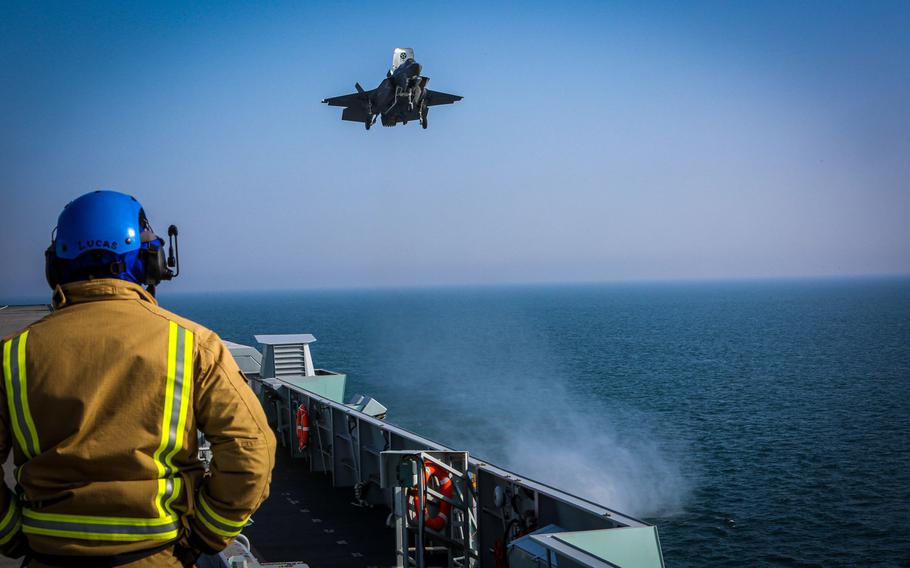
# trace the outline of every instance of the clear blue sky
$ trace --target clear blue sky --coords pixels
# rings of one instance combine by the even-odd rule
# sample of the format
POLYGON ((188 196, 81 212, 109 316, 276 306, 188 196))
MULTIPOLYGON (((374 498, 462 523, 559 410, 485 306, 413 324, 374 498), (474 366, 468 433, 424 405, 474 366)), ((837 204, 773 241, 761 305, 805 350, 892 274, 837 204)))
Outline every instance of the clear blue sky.
POLYGON ((184 275, 168 289, 185 290, 885 274, 907 274, 910 265, 910 2, 811 2, 432 4, 372 3, 270 3, 261 5, 188 3, 2 2, 0 12, 0 298, 43 293, 43 252, 62 205, 85 191, 107 187, 132 194, 143 202, 159 232, 174 222, 181 228, 184 275), (319 104, 322 98, 352 92, 355 80, 370 88, 382 80, 396 46, 413 47, 432 88, 465 96, 459 104, 432 110, 427 131, 414 124, 366 132, 360 124, 340 122, 340 110, 319 104))

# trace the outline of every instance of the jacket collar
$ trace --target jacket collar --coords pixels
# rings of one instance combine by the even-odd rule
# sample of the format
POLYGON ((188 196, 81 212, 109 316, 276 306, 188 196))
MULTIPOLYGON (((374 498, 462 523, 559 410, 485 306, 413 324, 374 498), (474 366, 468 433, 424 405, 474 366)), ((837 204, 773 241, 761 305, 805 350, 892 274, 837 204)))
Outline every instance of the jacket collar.
POLYGON ((76 304, 104 300, 142 300, 157 305, 155 298, 147 291, 138 284, 114 278, 103 278, 65 284, 56 287, 53 296, 53 307, 57 309, 76 304))

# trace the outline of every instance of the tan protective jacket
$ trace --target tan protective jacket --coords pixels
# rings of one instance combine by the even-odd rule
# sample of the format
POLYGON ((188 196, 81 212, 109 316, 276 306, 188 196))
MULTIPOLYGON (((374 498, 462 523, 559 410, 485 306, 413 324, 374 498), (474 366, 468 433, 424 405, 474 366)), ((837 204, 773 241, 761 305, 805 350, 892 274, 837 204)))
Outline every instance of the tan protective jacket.
POLYGON ((215 332, 163 310, 141 286, 115 279, 102 279, 63 285, 54 292, 55 312, 2 342, 3 385, 0 389, 0 464, 13 448, 18 492, 0 486, 0 547, 7 551, 25 534, 30 549, 45 555, 108 556, 161 547, 169 542, 189 538, 219 551, 233 539, 267 496, 276 443, 261 407, 228 351, 215 332), (197 458, 197 427, 211 443, 213 457, 209 476, 197 458))

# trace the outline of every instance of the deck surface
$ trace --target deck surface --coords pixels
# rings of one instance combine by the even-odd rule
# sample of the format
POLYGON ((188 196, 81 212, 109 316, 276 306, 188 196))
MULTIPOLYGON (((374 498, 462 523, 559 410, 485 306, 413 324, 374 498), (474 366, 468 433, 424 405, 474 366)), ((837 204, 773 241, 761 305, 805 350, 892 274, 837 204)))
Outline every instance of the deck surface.
POLYGON ((306 562, 312 568, 348 567, 352 568, 395 567, 395 531, 385 524, 389 511, 382 508, 364 508, 353 504, 353 488, 333 488, 329 475, 309 473, 304 462, 289 457, 287 448, 278 447, 269 498, 253 517, 254 525, 244 530, 257 554, 267 562, 296 561, 306 562))
POLYGON ((0 305, 0 338, 10 335, 22 329, 41 318, 50 313, 50 305, 39 305, 7 306, 0 305))

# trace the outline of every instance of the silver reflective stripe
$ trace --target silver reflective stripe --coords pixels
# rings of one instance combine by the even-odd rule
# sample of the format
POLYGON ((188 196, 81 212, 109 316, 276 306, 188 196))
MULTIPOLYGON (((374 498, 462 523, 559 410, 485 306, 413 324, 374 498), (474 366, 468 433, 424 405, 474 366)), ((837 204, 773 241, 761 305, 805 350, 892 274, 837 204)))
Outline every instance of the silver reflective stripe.
POLYGON ((23 434, 25 445, 22 449, 26 456, 30 459, 40 453, 36 444, 32 436, 25 417, 25 409, 22 403, 22 396, 23 386, 21 379, 19 361, 19 345, 24 335, 21 334, 11 341, 10 355, 9 359, 12 391, 10 398, 14 406, 15 412, 14 412, 19 431, 23 434))
POLYGON ((176 347, 174 389, 172 400, 172 410, 169 425, 167 444, 163 453, 165 457, 164 463, 166 479, 166 489, 161 501, 162 507, 170 499, 174 489, 174 483, 171 477, 174 473, 174 468, 171 459, 171 454, 176 446, 179 434, 178 427, 181 412, 184 383, 184 361, 186 341, 186 330, 182 327, 178 327, 176 347))
POLYGON ((8 511, 0 522, 0 545, 1 545, 8 541, 12 534, 19 528, 20 514, 15 501, 11 500, 8 511))
POLYGON ((199 507, 196 511, 199 515, 205 519, 207 525, 211 525, 209 528, 213 527, 231 535, 239 534, 242 530, 242 527, 240 528, 226 524, 216 519, 207 512, 204 507, 199 507))
POLYGON ((174 488, 174 482, 173 478, 167 478, 165 481, 165 490, 162 496, 161 501, 161 505, 164 510, 169 512, 167 506, 168 501, 173 494, 174 488))
POLYGON ((178 427, 182 405, 182 400, 184 384, 184 363, 186 340, 186 330, 182 327, 178 327, 177 342, 176 346, 174 390, 172 400, 172 410, 169 427, 168 440, 164 454, 166 457, 166 469, 167 475, 173 474, 173 465, 170 458, 179 437, 178 427))
POLYGON ((112 535, 117 534, 149 536, 172 532, 178 529, 179 524, 176 520, 166 524, 156 526, 126 525, 83 523, 67 521, 36 519, 27 516, 24 521, 25 527, 30 528, 41 529, 71 533, 75 537, 93 535, 112 535))
POLYGON ((175 478, 179 469, 173 462, 173 458, 183 447, 185 430, 187 426, 189 406, 192 385, 193 333, 174 322, 169 322, 167 361, 167 374, 165 378, 165 399, 161 425, 161 440, 158 448, 153 456, 158 470, 159 484, 155 502, 161 517, 171 514, 170 502, 178 496, 181 490, 180 478, 175 478))
POLYGON ((204 490, 200 490, 197 495, 197 518, 206 529, 211 532, 218 535, 231 538, 237 536, 242 530, 249 520, 248 516, 241 521, 236 521, 223 517, 217 513, 210 507, 204 494, 204 490))

